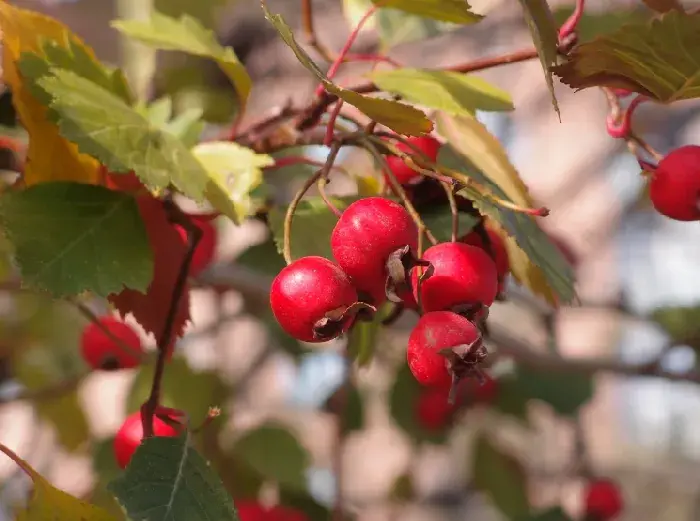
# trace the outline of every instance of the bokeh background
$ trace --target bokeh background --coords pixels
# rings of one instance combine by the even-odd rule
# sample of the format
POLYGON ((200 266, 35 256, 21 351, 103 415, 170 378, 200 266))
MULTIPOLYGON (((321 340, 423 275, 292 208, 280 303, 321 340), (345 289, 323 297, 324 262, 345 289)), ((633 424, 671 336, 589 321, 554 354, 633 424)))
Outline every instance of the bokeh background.
MULTIPOLYGON (((364 403, 362 428, 349 434, 338 451, 333 416, 324 407, 346 372, 341 341, 321 349, 304 350, 272 333, 264 319, 266 278, 252 268, 266 269, 267 232, 261 222, 251 221, 238 228, 220 218, 217 264, 210 272, 211 279, 230 281, 236 290, 219 294, 207 289, 195 290, 192 307, 193 323, 178 347, 195 370, 218 372, 223 382, 236 389, 210 404, 206 395, 192 404, 221 405, 226 413, 219 446, 232 447, 241 433, 273 418, 291 429, 312 458, 306 481, 318 504, 332 505, 335 492, 334 460, 341 457, 344 499, 361 520, 499 520, 498 510, 471 485, 471 441, 477 431, 487 431, 517 455, 527 469, 533 503, 544 506, 561 502, 569 513, 579 512, 583 479, 576 471, 577 448, 585 445, 587 460, 594 472, 620 481, 628 506, 622 520, 700 521, 700 429, 700 388, 694 383, 605 372, 594 374, 594 394, 575 421, 557 416, 543 403, 528 404, 529 424, 478 406, 469 411, 443 444, 414 444, 392 418, 387 401, 414 317, 406 316, 382 334, 373 365, 356 373, 355 379, 364 403), (412 477, 412 494, 398 494, 408 472, 412 477)), ((637 163, 624 144, 605 134, 606 99, 597 88, 575 93, 557 84, 561 123, 552 109, 539 62, 535 60, 478 74, 511 93, 516 110, 506 114, 482 114, 478 116, 504 144, 535 198, 552 210, 541 226, 570 245, 579 260, 576 271, 580 304, 564 308, 554 317, 542 304, 511 287, 513 298, 492 307, 491 328, 540 351, 553 330, 562 356, 605 359, 627 364, 642 363, 661 355, 664 370, 684 374, 696 368, 698 346, 679 344, 652 318, 659 308, 682 307, 689 310, 666 312, 687 342, 700 327, 700 225, 667 220, 650 209, 637 163)), ((109 467, 109 440, 135 402, 137 371, 86 375, 76 349, 82 320, 69 308, 8 290, 0 290, 0 438, 59 488, 100 502, 103 469, 109 467), (30 390, 63 380, 76 382, 62 394, 23 399, 30 390)), ((234 97, 216 67, 169 53, 156 55, 138 46, 126 45, 108 24, 113 17, 146 17, 151 0, 19 0, 13 3, 58 17, 94 47, 100 60, 124 66, 134 86, 151 97, 173 92, 177 110, 201 105, 211 123, 211 136, 236 113, 234 97)), ((155 0, 157 7, 173 13, 196 2, 206 23, 214 25, 223 43, 232 45, 256 82, 248 112, 253 120, 291 100, 299 104, 309 99, 315 83, 264 19, 256 0, 155 0)), ((383 21, 381 42, 394 44, 389 55, 404 64, 437 67, 532 45, 519 4, 513 0, 471 0, 474 11, 488 15, 482 24, 449 31, 435 24, 413 25, 410 19, 383 21), (423 33, 427 40, 410 41, 423 33)), ((700 126, 698 103, 684 102, 668 107, 646 103, 635 113, 635 128, 662 154, 682 144, 697 143, 700 126)), ((636 0, 589 0, 582 30, 587 37, 644 8, 636 0)), ((349 31, 340 0, 316 0, 317 29, 323 42, 335 49, 341 48, 349 31)), ((10 506, 27 492, 28 483, 10 460, 0 459, 0 519, 12 519, 10 506)), ((289 199, 306 170, 299 168, 272 172, 276 198, 289 199)), ((268 0, 295 30, 300 28, 298 1, 268 0)), ((364 63, 344 66, 339 82, 353 84, 369 67, 364 63)), ((357 52, 372 52, 378 44, 377 31, 364 31, 358 41, 357 52)), ((340 160, 350 169, 371 168, 364 155, 346 155, 340 160)), ((206 385, 183 378, 179 396, 197 395, 206 385)), ((568 2, 549 1, 562 18, 572 9, 568 2)), ((0 102, 5 125, 11 120, 6 101, 0 102)), ((332 187, 339 192, 352 189, 341 182, 332 187)), ((321 148, 306 151, 323 157, 321 148)))

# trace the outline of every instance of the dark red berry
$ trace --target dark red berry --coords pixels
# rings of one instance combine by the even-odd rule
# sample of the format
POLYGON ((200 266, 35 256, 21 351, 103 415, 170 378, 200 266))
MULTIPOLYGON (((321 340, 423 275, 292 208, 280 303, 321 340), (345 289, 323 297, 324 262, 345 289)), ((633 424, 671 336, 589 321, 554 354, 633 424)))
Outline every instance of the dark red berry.
POLYGON ((450 387, 432 387, 423 389, 417 400, 415 412, 418 423, 427 430, 432 431, 439 431, 448 426, 456 409, 456 405, 449 403, 450 387))
POLYGON ((503 291, 504 280, 510 270, 509 258, 503 237, 495 230, 491 226, 487 225, 485 227, 489 240, 488 249, 479 232, 475 230, 463 237, 460 242, 478 247, 487 252, 495 262, 498 276, 499 286, 498 292, 503 291))
POLYGON ((700 146, 691 145, 681 147, 671 152, 661 160, 652 175, 649 187, 649 195, 654 208, 663 215, 679 221, 691 221, 700 220, 700 146))
MULTIPOLYGON (((192 221, 202 232, 202 236, 196 247, 190 266, 189 274, 194 277, 198 275, 211 265, 215 257, 217 246, 217 233, 216 229, 209 219, 204 219, 193 216, 189 216, 192 221)), ((188 238, 186 230, 177 224, 176 228, 183 241, 187 242, 188 238)))
POLYGON ((140 180, 133 171, 125 174, 110 173, 106 167, 102 166, 101 170, 105 178, 105 184, 109 189, 133 193, 146 189, 140 180))
POLYGON ((622 512, 624 505, 622 494, 617 484, 609 480, 603 479, 599 479, 589 482, 585 491, 585 510, 587 515, 593 517, 598 521, 609 521, 615 518, 622 512))
POLYGON ((270 507, 266 507, 258 502, 251 500, 244 500, 235 503, 240 521, 308 521, 308 517, 303 512, 287 507, 279 505, 270 507))
POLYGON ((270 303, 274 316, 285 331, 296 339, 308 342, 321 342, 330 340, 348 329, 352 323, 354 316, 351 309, 357 302, 357 293, 350 279, 339 266, 327 259, 316 256, 309 256, 297 260, 287 266, 277 275, 272 284, 270 294, 270 303))
POLYGON ((428 312, 420 318, 410 335, 407 350, 407 359, 410 370, 418 382, 423 385, 443 388, 452 386, 455 378, 458 379, 470 372, 485 355, 481 343, 481 336, 477 327, 465 317, 449 311, 428 312))
POLYGON ((488 307, 492 304, 498 292, 498 281, 496 265, 489 255, 480 248, 462 243, 442 243, 428 249, 424 254, 422 259, 431 263, 433 267, 432 275, 420 283, 420 301, 418 297, 418 281, 420 269, 413 270, 412 279, 414 294, 425 312, 451 309, 456 306, 481 304, 488 307))
MULTIPOLYGON (((143 429, 140 411, 128 416, 116 434, 113 445, 115 457, 120 468, 125 469, 131 458, 143 439, 143 429)), ((153 421, 153 431, 155 436, 171 437, 179 435, 177 429, 158 418, 154 416, 153 421)))
MULTIPOLYGON (((403 185, 407 185, 419 182, 423 177, 414 170, 407 166, 401 158, 396 156, 388 156, 386 162, 399 183, 403 185)), ((409 142, 426 156, 432 162, 436 161, 441 145, 439 141, 432 137, 429 136, 425 137, 413 137, 406 140, 409 142)), ((396 148, 410 155, 414 155, 418 153, 406 144, 402 143, 398 143, 396 148)))
POLYGON ((404 207, 388 199, 380 197, 368 197, 356 201, 344 210, 333 231, 331 238, 331 246, 334 257, 340 266, 350 277, 358 290, 371 296, 373 300, 372 305, 377 306, 386 300, 386 290, 387 280, 390 276, 393 282, 400 284, 406 282, 401 288, 397 288, 397 294, 409 290, 404 262, 409 261, 412 255, 417 249, 418 232, 414 223, 404 207))
POLYGON ((90 367, 96 370, 111 370, 138 367, 140 360, 139 355, 143 350, 140 338, 136 331, 129 325, 112 316, 99 317, 99 324, 92 322, 86 325, 82 332, 80 344, 82 357, 90 367), (109 331, 113 337, 107 335, 103 328, 109 331), (116 342, 112 337, 121 341, 116 342))

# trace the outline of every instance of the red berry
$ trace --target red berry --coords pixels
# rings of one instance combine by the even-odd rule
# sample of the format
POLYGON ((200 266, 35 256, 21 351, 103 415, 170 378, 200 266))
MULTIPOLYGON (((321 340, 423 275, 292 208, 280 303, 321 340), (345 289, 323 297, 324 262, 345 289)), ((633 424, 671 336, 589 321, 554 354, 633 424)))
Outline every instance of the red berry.
MULTIPOLYGON (((425 312, 443 310, 447 310, 459 305, 473 305, 479 303, 489 307, 493 302, 498 292, 498 281, 496 265, 489 255, 480 248, 460 243, 441 243, 430 248, 423 254, 423 260, 428 261, 433 265, 434 272, 420 284, 420 302, 425 312)), ((414 295, 418 301, 417 295, 419 270, 414 270, 412 276, 414 295)))
MULTIPOLYGON (((209 219, 202 219, 195 216, 189 216, 193 223, 202 231, 202 235, 195 250, 190 267, 190 275, 195 277, 209 267, 214 259, 217 247, 217 233, 216 229, 209 219)), ((187 242, 188 238, 186 230, 177 224, 176 228, 183 241, 187 242)))
MULTIPOLYGON (((388 156, 386 162, 399 183, 403 185, 413 184, 420 181, 422 177, 419 173, 407 166, 401 158, 396 156, 388 156)), ((426 137, 413 137, 406 140, 409 142, 424 154, 431 162, 435 162, 437 158, 441 143, 433 137, 428 136, 426 137)), ((415 155, 416 151, 404 143, 398 143, 397 148, 403 152, 411 155, 415 155)))
POLYGON ((103 165, 102 171, 105 176, 105 183, 108 189, 129 192, 137 192, 145 189, 145 187, 133 171, 123 174, 111 173, 103 165))
POLYGON ((654 208, 663 215, 679 221, 691 221, 700 220, 700 146, 689 145, 681 147, 671 152, 660 161, 652 176, 649 187, 649 195, 654 208))
POLYGON ((137 354, 143 352, 140 338, 135 330, 129 325, 111 316, 103 316, 99 320, 100 325, 109 331, 112 335, 134 351, 133 354, 106 334, 98 324, 92 322, 86 325, 82 333, 80 343, 82 357, 90 367, 96 370, 111 370, 138 367, 140 360, 137 354))
POLYGON ((449 423, 456 408, 456 406, 448 402, 450 387, 435 387, 423 389, 417 400, 415 411, 416 418, 421 426, 430 431, 438 431, 445 428, 449 423))
POLYGON ((248 500, 240 501, 235 504, 240 521, 308 521, 308 517, 303 512, 290 508, 279 505, 270 507, 266 507, 256 501, 248 500))
POLYGON ((448 356, 440 352, 459 346, 476 346, 480 344, 481 336, 477 327, 467 319, 455 313, 447 311, 437 311, 427 313, 421 317, 411 333, 408 341, 407 358, 409 367, 416 380, 422 385, 448 388, 452 383, 452 373, 454 368, 449 366, 454 363, 448 356))
POLYGON ((344 312, 357 302, 357 293, 349 278, 340 267, 329 260, 318 256, 310 256, 299 259, 282 269, 272 283, 270 294, 270 303, 274 316, 285 331, 296 339, 308 342, 322 342, 334 338, 349 328, 353 321, 353 316, 344 312), (335 316, 327 317, 332 312, 335 316))
POLYGON ((333 231, 331 238, 331 246, 334 258, 360 291, 367 293, 373 298, 372 304, 377 306, 386 300, 385 288, 389 274, 387 264, 390 257, 399 250, 408 246, 411 252, 416 252, 418 235, 417 228, 404 207, 388 199, 380 197, 368 197, 356 201, 344 210, 333 231))
POLYGON ((497 381, 485 374, 482 382, 474 379, 466 381, 461 394, 466 402, 474 404, 479 403, 486 404, 491 403, 497 398, 499 389, 497 381))
MULTIPOLYGON (((143 430, 140 411, 128 416, 118 431, 115 437, 113 446, 116 459, 120 468, 124 469, 128 464, 135 451, 141 443, 143 436, 143 430)), ((154 436, 172 437, 178 435, 178 431, 175 428, 154 416, 153 421, 154 436)))
POLYGON ((599 479, 588 483, 585 493, 585 509, 587 515, 595 516, 601 521, 606 521, 611 520, 618 516, 623 510, 624 502, 620 489, 615 483, 609 480, 599 479))
POLYGON ((485 227, 490 243, 490 251, 486 247, 480 234, 475 230, 465 236, 461 240, 463 243, 478 247, 487 252, 495 262, 498 276, 499 286, 499 291, 502 291, 504 280, 510 269, 509 258, 503 237, 491 227, 487 225, 485 227))

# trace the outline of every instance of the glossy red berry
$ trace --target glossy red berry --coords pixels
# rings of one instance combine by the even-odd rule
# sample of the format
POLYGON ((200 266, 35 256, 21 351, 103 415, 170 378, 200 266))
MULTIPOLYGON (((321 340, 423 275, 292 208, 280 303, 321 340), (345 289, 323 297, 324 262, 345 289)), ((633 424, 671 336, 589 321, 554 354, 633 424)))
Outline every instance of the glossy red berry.
POLYGON ((438 387, 450 387, 453 382, 453 373, 455 373, 457 360, 449 353, 452 348, 460 347, 459 352, 460 358, 465 358, 464 354, 474 354, 481 345, 481 336, 477 327, 467 319, 460 315, 447 311, 436 311, 427 313, 421 317, 411 333, 408 341, 407 354, 407 359, 410 370, 418 382, 423 385, 438 387))
POLYGON ((461 240, 463 243, 478 247, 487 252, 494 261, 496 266, 499 284, 499 292, 503 290, 504 280, 510 270, 510 263, 504 239, 498 232, 488 225, 485 227, 489 240, 489 248, 487 248, 479 232, 475 230, 465 236, 461 240))
POLYGON ((270 302, 273 313, 279 324, 285 331, 296 339, 308 342, 321 342, 330 340, 348 329, 352 323, 354 315, 346 312, 357 302, 357 293, 350 279, 339 266, 327 259, 315 255, 299 259, 282 269, 272 283, 270 294, 270 302))
MULTIPOLYGON (((401 158, 396 156, 388 156, 386 162, 399 183, 403 185, 409 185, 420 181, 422 177, 419 173, 407 166, 401 158)), ((441 143, 433 137, 428 136, 426 137, 413 137, 406 140, 409 142, 426 156, 432 162, 436 161, 441 145, 441 143)), ((398 143, 397 148, 403 152, 412 155, 417 154, 414 149, 403 143, 398 143)))
POLYGON ((308 521, 308 517, 303 512, 287 507, 279 505, 267 507, 256 501, 248 500, 235 502, 235 504, 240 521, 308 521))
POLYGON ((112 316, 99 317, 99 324, 92 322, 86 325, 82 333, 80 341, 81 353, 83 358, 89 366, 96 370, 111 370, 138 367, 140 360, 139 353, 143 352, 141 341, 136 331, 128 324, 112 316), (109 331, 113 337, 107 335, 103 328, 109 331), (119 338, 120 344, 114 340, 119 338), (132 349, 127 351, 126 346, 132 349))
POLYGON ((440 431, 448 426, 456 409, 456 405, 449 403, 449 387, 431 387, 423 390, 418 397, 415 411, 416 419, 421 426, 427 430, 432 431, 440 431))
POLYGON ((663 215, 679 221, 691 221, 700 220, 700 146, 691 145, 681 147, 671 152, 661 160, 652 175, 649 187, 649 195, 654 208, 663 215))
MULTIPOLYGON (((387 264, 390 258, 403 248, 409 247, 408 255, 417 250, 418 233, 415 224, 404 207, 388 199, 380 197, 368 197, 356 201, 343 211, 331 235, 331 246, 334 258, 359 290, 371 296, 373 300, 372 305, 377 306, 386 300, 385 289, 389 275, 389 268, 387 264)), ((400 268, 401 274, 405 274, 400 268)))
MULTIPOLYGON (((420 283, 420 302, 425 312, 451 309, 456 306, 481 304, 488 307, 492 304, 498 292, 498 281, 496 265, 489 255, 480 248, 462 243, 442 243, 427 249, 422 258, 433 265, 433 274, 420 283)), ((418 302, 418 280, 421 269, 415 269, 412 274, 414 294, 418 302)))
MULTIPOLYGON (((190 267, 190 275, 195 277, 201 273, 210 266, 214 259, 217 247, 217 233, 216 229, 210 220, 196 217, 198 216, 190 216, 191 221, 203 232, 195 250, 190 267)), ((176 228, 183 241, 187 242, 188 238, 186 230, 177 224, 176 228)))
POLYGON ((624 506, 624 502, 622 494, 617 484, 609 480, 603 479, 599 479, 588 483, 585 492, 585 510, 587 515, 591 516, 600 521, 609 521, 617 517, 622 511, 624 506))
MULTIPOLYGON (((143 439, 143 429, 140 411, 128 416, 116 434, 113 445, 115 457, 120 468, 125 469, 131 458, 143 439)), ((154 416, 153 421, 153 430, 155 436, 171 437, 179 435, 177 429, 154 416)))

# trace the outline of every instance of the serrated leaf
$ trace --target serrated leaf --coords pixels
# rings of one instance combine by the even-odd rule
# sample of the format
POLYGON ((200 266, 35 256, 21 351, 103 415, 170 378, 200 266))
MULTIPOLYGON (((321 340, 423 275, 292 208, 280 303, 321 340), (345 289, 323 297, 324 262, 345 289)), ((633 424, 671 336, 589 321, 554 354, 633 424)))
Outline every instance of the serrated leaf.
POLYGON ((165 125, 164 129, 178 138, 186 147, 190 148, 195 146, 200 141, 201 135, 205 127, 205 123, 202 119, 203 115, 201 108, 192 108, 186 110, 179 114, 165 125))
POLYGON ((594 385, 591 375, 581 374, 561 374, 549 371, 543 371, 520 365, 517 370, 514 385, 519 389, 521 394, 530 398, 544 402, 550 405, 556 413, 567 416, 575 415, 580 408, 592 398, 594 391, 594 385))
POLYGON ((54 487, 44 478, 33 469, 30 465, 4 446, 3 452, 13 460, 31 479, 33 483, 33 491, 26 508, 20 509, 17 516, 17 521, 42 521, 46 520, 59 521, 73 521, 77 520, 86 521, 117 521, 107 511, 90 504, 68 494, 54 487))
POLYGON ((178 18, 172 18, 154 10, 149 21, 133 20, 117 20, 112 22, 112 26, 127 36, 157 49, 183 52, 202 57, 213 59, 227 76, 235 87, 241 106, 245 106, 252 86, 252 81, 245 68, 236 55, 232 47, 222 47, 213 32, 202 25, 200 21, 188 15, 183 15, 178 18))
MULTIPOLYGON (((616 8, 618 9, 599 12, 592 12, 589 10, 585 10, 581 19, 576 26, 576 31, 579 43, 587 42, 600 35, 612 32, 622 27, 625 23, 636 22, 643 22, 649 19, 648 13, 641 9, 629 9, 616 8)), ((564 23, 574 11, 574 6, 561 6, 553 11, 553 15, 558 26, 564 23)))
POLYGON ((389 403, 391 416, 398 426, 415 442, 426 442, 434 444, 442 444, 447 440, 448 429, 432 430, 426 429, 420 424, 416 415, 416 405, 422 390, 420 385, 413 376, 407 364, 402 364, 397 373, 390 392, 389 403))
POLYGON ((57 297, 75 295, 87 290, 103 297, 126 288, 144 291, 153 277, 153 255, 148 243, 145 228, 134 199, 129 195, 98 186, 67 182, 51 182, 32 186, 21 191, 7 192, 0 197, 0 221, 15 249, 17 262, 21 269, 23 283, 34 288, 47 291, 57 297))
MULTIPOLYGON (((540 295, 556 306, 558 301, 570 302, 575 294, 573 284, 573 271, 559 250, 537 224, 533 217, 503 208, 486 199, 468 186, 464 195, 472 200, 477 208, 502 226, 509 236, 506 243, 512 272, 516 279, 535 293, 540 295)), ((476 181, 488 187, 497 196, 524 207, 533 207, 533 202, 526 188, 498 140, 477 120, 471 117, 451 117, 440 113, 437 119, 439 132, 446 137, 454 149, 448 146, 442 147, 439 162, 465 172, 476 181), (478 171, 470 167, 456 154, 455 150, 474 165, 478 171)))
POLYGON ((206 191, 206 197, 215 208, 230 218, 234 223, 239 224, 248 216, 254 213, 255 208, 249 193, 262 183, 262 169, 274 164, 274 159, 268 155, 257 154, 252 150, 232 142, 223 142, 219 141, 200 143, 192 151, 195 156, 204 166, 209 174, 210 179, 206 191))
MULTIPOLYGON (((431 230, 438 242, 448 242, 451 240, 452 224, 452 215, 449 208, 441 207, 420 212, 421 217, 427 228, 431 230)), ((458 236, 463 236, 470 232, 478 222, 478 218, 473 215, 462 212, 458 212, 458 236)))
POLYGON ((651 9, 660 13, 665 13, 671 11, 671 10, 684 11, 683 5, 677 0, 643 0, 644 4, 651 9))
POLYGON ((42 44, 47 41, 64 46, 72 45, 97 63, 93 51, 65 26, 56 20, 36 12, 22 9, 12 6, 6 2, 0 2, 0 29, 3 35, 3 58, 2 63, 3 79, 13 92, 12 102, 23 125, 29 136, 26 166, 23 177, 26 184, 31 185, 46 181, 59 180, 92 183, 97 182, 99 163, 87 155, 79 153, 77 147, 61 136, 57 127, 48 119, 47 110, 30 90, 18 68, 18 63, 22 54, 28 52, 40 53, 42 44))
POLYGON ((266 17, 278 32, 284 41, 292 50, 302 65, 316 76, 323 84, 326 90, 354 106, 370 118, 400 134, 415 136, 423 135, 432 131, 433 125, 423 112, 408 105, 390 100, 369 97, 340 87, 331 82, 296 41, 292 31, 280 15, 272 15, 264 4, 263 5, 266 17))
POLYGON ((207 181, 207 172, 184 144, 171 133, 151 124, 143 115, 116 96, 98 85, 67 70, 51 69, 51 75, 34 78, 42 88, 53 97, 50 106, 55 115, 62 135, 78 145, 80 150, 95 157, 112 172, 125 173, 132 171, 151 189, 158 190, 165 188, 171 183, 186 195, 197 201, 202 201, 207 181))
POLYGON ((244 462, 264 478, 279 483, 281 487, 301 491, 306 490, 306 483, 305 472, 310 462, 310 456, 306 450, 286 428, 272 424, 267 424, 247 432, 237 440, 232 449, 232 453, 239 455, 244 462))
POLYGON ((474 457, 473 461, 472 478, 475 487, 489 496, 494 505, 511 521, 530 514, 530 508, 527 491, 527 476, 521 464, 512 456, 502 451, 490 442, 484 435, 480 435, 475 442, 473 448, 474 457))
POLYGON ((374 4, 378 4, 380 7, 397 9, 426 18, 446 22, 462 24, 471 24, 479 21, 484 17, 470 11, 470 4, 465 0, 372 0, 374 4))
POLYGON ((388 71, 375 72, 369 75, 370 79, 383 90, 400 95, 409 101, 438 110, 457 115, 464 114, 473 114, 475 110, 492 111, 510 111, 514 108, 509 94, 479 77, 448 71, 437 71, 405 68, 388 71))
POLYGON ((111 482, 109 488, 115 495, 133 521, 240 521, 232 500, 208 462, 190 446, 188 435, 177 437, 154 437, 144 440, 134 454, 124 475, 111 482))
POLYGON ((275 277, 286 265, 284 259, 277 249, 274 241, 270 238, 264 242, 250 247, 244 251, 241 255, 236 258, 236 264, 243 265, 260 272, 275 277))
POLYGON ((559 506, 536 512, 535 512, 525 516, 517 518, 517 521, 573 521, 572 518, 560 507, 559 506))
POLYGON ((560 112, 554 89, 552 74, 552 67, 557 64, 557 52, 559 40, 558 35, 558 29, 551 11, 546 0, 520 0, 529 29, 545 74, 547 85, 550 93, 553 106, 558 115, 560 112))
POLYGON ((696 49, 700 46, 700 13, 690 15, 673 10, 647 23, 628 24, 613 32, 577 46, 569 56, 569 60, 553 69, 562 82, 577 90, 598 86, 622 88, 637 92, 664 103, 700 97, 700 63, 694 58, 696 49))
POLYGON ((667 307, 654 310, 651 316, 652 320, 661 326, 676 344, 680 344, 687 345, 695 349, 700 349, 700 306, 695 306, 691 307, 667 307))

